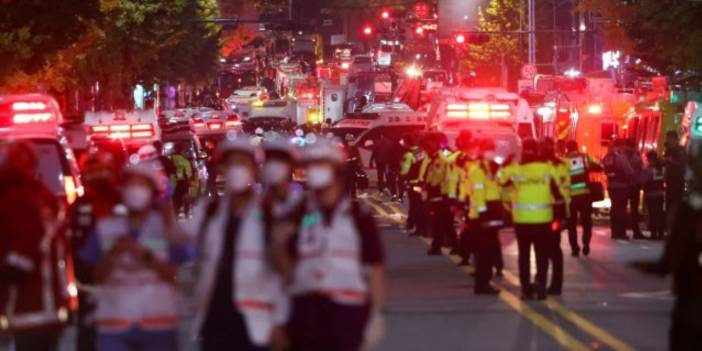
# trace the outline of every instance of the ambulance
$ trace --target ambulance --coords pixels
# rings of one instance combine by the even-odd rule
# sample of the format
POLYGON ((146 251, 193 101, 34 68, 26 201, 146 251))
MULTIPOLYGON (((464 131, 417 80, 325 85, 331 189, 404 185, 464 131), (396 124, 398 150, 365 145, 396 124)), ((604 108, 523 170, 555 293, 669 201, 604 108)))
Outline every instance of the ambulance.
POLYGON ((426 120, 427 129, 431 131, 440 132, 446 135, 450 146, 455 148, 455 140, 461 130, 470 130, 475 138, 487 138, 494 141, 496 148, 496 155, 498 163, 509 157, 518 156, 521 145, 520 138, 535 137, 535 131, 532 114, 527 102, 517 94, 509 92, 501 88, 467 88, 458 87, 440 89, 433 97, 426 120))
POLYGON ((108 111, 86 112, 85 117, 84 124, 91 140, 101 139, 118 140, 124 143, 130 153, 135 152, 140 147, 146 144, 150 144, 161 139, 161 130, 158 123, 158 119, 154 110, 137 110, 127 111, 123 110, 113 111, 108 111))
POLYGON ((37 155, 38 163, 37 175, 51 191, 67 205, 71 204, 83 194, 79 170, 74 154, 62 128, 63 118, 57 102, 51 96, 40 94, 17 94, 15 95, 0 95, 0 141, 4 142, 18 140, 26 141, 32 145, 37 155))

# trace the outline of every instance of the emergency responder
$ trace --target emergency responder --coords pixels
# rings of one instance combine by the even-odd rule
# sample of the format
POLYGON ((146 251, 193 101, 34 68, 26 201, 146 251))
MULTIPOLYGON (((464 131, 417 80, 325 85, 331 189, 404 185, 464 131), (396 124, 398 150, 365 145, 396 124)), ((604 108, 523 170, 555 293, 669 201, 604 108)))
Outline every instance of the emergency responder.
POLYGON ((553 206, 553 221, 551 225, 552 232, 549 238, 549 260, 552 267, 551 283, 548 287, 547 293, 550 295, 561 295, 563 282, 563 253, 561 247, 561 231, 566 228, 569 219, 570 193, 571 178, 570 177, 569 164, 563 159, 556 156, 555 144, 553 140, 549 138, 545 138, 540 145, 541 158, 546 162, 550 163, 553 168, 558 179, 559 188, 551 189, 554 201, 553 206))
POLYGON ((70 298, 75 297, 75 285, 67 285, 71 277, 66 265, 68 246, 59 216, 60 208, 56 197, 36 176, 38 161, 32 145, 18 140, 8 145, 7 149, 1 150, 4 160, 0 165, 0 222, 2 226, 0 233, 0 323, 0 334, 9 333, 13 338, 16 351, 52 351, 58 349, 58 340, 69 316, 70 298))
POLYGON ((678 136, 675 131, 670 131, 666 133, 665 144, 665 153, 664 157, 666 193, 665 199, 666 205, 665 210, 669 217, 683 198, 685 190, 685 165, 687 161, 687 157, 685 149, 679 143, 678 136))
POLYGON ((469 229, 475 255, 475 283, 474 290, 475 294, 496 295, 500 291, 490 286, 493 268, 498 265, 498 255, 494 250, 501 250, 498 237, 498 230, 502 224, 502 207, 499 187, 495 178, 496 170, 491 161, 484 158, 487 153, 494 151, 494 144, 486 140, 481 140, 473 142, 481 148, 479 148, 481 156, 474 160, 467 176, 470 202, 469 215, 469 229))
POLYGON ((170 158, 175 167, 175 171, 170 182, 174 185, 173 202, 173 207, 177 214, 184 210, 187 216, 187 208, 186 204, 190 188, 194 175, 192 164, 185 155, 186 149, 182 144, 175 144, 170 158))
MULTIPOLYGON (((150 156, 145 158, 141 158, 142 160, 146 159, 150 160, 157 159, 160 163, 167 178, 167 179, 171 179, 176 172, 176 168, 171 159, 164 154, 163 145, 161 141, 158 140, 153 143, 153 147, 155 148, 155 156, 150 156)), ((147 148, 148 152, 153 152, 151 149, 147 148)))
POLYGON ((96 224, 95 234, 89 237, 78 254, 82 261, 95 265, 96 297, 97 347, 99 351, 120 350, 178 350, 178 300, 175 285, 176 266, 187 259, 185 248, 179 244, 185 241, 169 202, 160 197, 160 188, 165 176, 160 166, 152 161, 143 161, 124 168, 121 191, 122 201, 127 211, 126 215, 114 215, 100 219, 96 224))
POLYGON ((355 199, 359 188, 358 175, 362 170, 362 162, 357 148, 352 143, 354 139, 353 134, 348 133, 343 140, 344 144, 344 150, 347 156, 346 162, 347 174, 346 180, 347 184, 347 190, 351 197, 355 199))
MULTIPOLYGON (((221 143, 216 157, 225 180, 225 194, 219 198, 203 202, 194 209, 192 218, 188 224, 188 231, 190 235, 198 238, 200 271, 196 294, 197 311, 193 330, 201 337, 201 351, 229 350, 268 350, 272 343, 280 350, 284 341, 283 326, 287 317, 287 301, 280 276, 274 269, 271 253, 273 247, 270 225, 263 214, 263 199, 253 186, 258 178, 257 147, 247 136, 221 143)), ((277 155, 271 158, 266 171, 269 185, 290 177, 290 173, 284 169, 273 170, 274 159, 287 158, 287 156, 277 155)))
POLYGON ((463 155, 461 149, 453 151, 446 147, 443 152, 445 167, 445 177, 441 186, 441 190, 444 203, 442 207, 444 210, 444 217, 441 223, 443 223, 443 235, 444 240, 443 245, 451 247, 451 254, 460 254, 460 247, 455 226, 455 218, 457 213, 464 214, 462 203, 459 206, 458 196, 460 180, 464 177, 464 169, 458 159, 463 155))
POLYGON ((648 165, 643 169, 642 180, 645 202, 649 217, 648 226, 650 233, 649 239, 654 240, 659 240, 664 237, 665 227, 664 201, 665 189, 665 171, 663 162, 655 151, 651 150, 646 154, 648 165))
POLYGON ((384 304, 384 254, 379 232, 371 213, 343 194, 344 155, 338 145, 325 139, 320 139, 303 149, 303 161, 306 165, 310 195, 305 202, 299 217, 297 233, 290 240, 291 253, 294 270, 291 275, 292 311, 288 329, 293 351, 360 350, 364 341, 367 346, 376 346, 382 334, 384 324, 381 312, 384 304))
POLYGON ((400 179, 400 169, 403 161, 404 149, 404 141, 400 139, 401 140, 389 140, 389 144, 387 152, 387 165, 386 178, 391 197, 391 201, 399 201, 401 192, 400 190, 401 186, 400 179))
POLYGON ((499 229, 505 226, 505 211, 503 202, 504 196, 504 189, 500 187, 497 178, 501 165, 497 163, 496 151, 494 142, 490 139, 486 139, 481 143, 484 168, 486 176, 485 196, 487 211, 480 221, 486 223, 485 227, 495 231, 495 237, 489 236, 490 242, 489 248, 492 253, 492 264, 494 268, 496 277, 503 277, 503 272, 504 264, 501 244, 499 238, 499 229))
POLYGON ((636 141, 633 139, 626 139, 624 152, 634 173, 637 176, 629 180, 629 192, 628 201, 630 213, 630 223, 633 233, 633 239, 644 239, 640 229, 640 214, 639 214, 641 186, 640 179, 643 169, 643 162, 637 148, 636 141))
POLYGON ((428 156, 431 151, 429 140, 425 137, 418 143, 419 147, 417 151, 415 163, 411 165, 408 177, 408 183, 410 187, 410 191, 409 195, 411 200, 415 201, 415 210, 412 222, 414 229, 409 235, 412 236, 427 236, 429 233, 429 227, 428 216, 429 210, 427 198, 426 187, 424 181, 427 169, 432 159, 428 156))
POLYGON ((207 172, 206 188, 206 194, 209 196, 217 196, 216 178, 218 173, 217 165, 215 161, 216 145, 212 140, 206 140, 204 146, 205 153, 207 154, 207 159, 205 160, 205 164, 207 172))
POLYGON ((570 217, 567 223, 569 243, 571 247, 571 253, 573 257, 579 257, 581 248, 578 242, 577 227, 579 221, 582 226, 582 251, 583 255, 588 256, 590 252, 590 243, 592 236, 592 202, 589 188, 590 172, 595 171, 601 171, 602 167, 599 163, 587 154, 579 152, 578 144, 575 140, 571 140, 566 143, 567 153, 565 157, 567 163, 569 167, 570 181, 570 217))
POLYGON ((553 201, 552 188, 561 186, 557 183, 559 178, 554 169, 549 163, 542 161, 539 157, 538 143, 531 138, 523 141, 521 161, 507 166, 498 174, 499 185, 512 187, 512 214, 518 245, 518 256, 520 283, 522 290, 522 299, 527 300, 533 298, 535 293, 538 299, 546 299, 546 284, 549 254, 549 236, 552 235, 551 226, 553 219, 553 201), (532 245, 536 252, 537 280, 534 285, 530 280, 530 258, 532 245))
POLYGON ((285 217, 297 207, 303 196, 302 191, 302 187, 298 184, 292 183, 292 178, 293 170, 297 160, 296 151, 288 138, 277 138, 272 140, 263 142, 262 147, 265 157, 265 161, 262 167, 261 174, 262 182, 265 187, 264 206, 271 206, 272 213, 273 217, 278 218, 285 217))
POLYGON ((415 227, 416 223, 418 205, 414 189, 416 177, 419 169, 419 148, 414 137, 409 136, 405 138, 408 149, 404 152, 400 169, 400 181, 404 184, 403 187, 407 189, 409 205, 408 214, 405 225, 405 229, 408 233, 415 227))
POLYGON ((377 187, 380 194, 385 192, 390 193, 387 175, 390 148, 391 144, 384 134, 380 134, 374 143, 371 157, 369 167, 375 166, 377 173, 377 187))
POLYGON ((608 151, 603 160, 604 167, 607 177, 608 192, 611 202, 611 212, 610 219, 611 235, 612 239, 628 239, 626 234, 627 220, 627 200, 629 197, 629 183, 635 176, 632 168, 623 150, 624 144, 622 139, 617 139, 612 142, 608 151))
POLYGON ((480 144, 477 140, 473 140, 471 131, 466 130, 461 130, 455 141, 456 147, 461 150, 461 154, 456 161, 458 165, 462 168, 462 172, 460 176, 458 191, 458 201, 463 208, 464 216, 464 221, 459 233, 459 252, 462 259, 458 266, 465 266, 470 265, 470 257, 473 252, 473 234, 478 212, 472 206, 479 206, 477 202, 471 202, 470 199, 474 189, 470 176, 473 172, 473 168, 479 164, 479 158, 480 152, 479 148, 480 144), (474 214, 473 218, 471 218, 471 214, 474 214))
POLYGON ((427 253, 430 255, 442 255, 441 249, 447 241, 446 234, 446 226, 453 223, 446 223, 447 215, 450 216, 450 211, 444 198, 442 190, 446 176, 446 160, 444 151, 441 147, 441 135, 435 134, 430 134, 427 141, 429 162, 427 167, 424 182, 431 221, 430 226, 432 241, 431 246, 427 253))
MULTIPOLYGON (((72 252, 77 252, 82 248, 89 236, 94 234, 95 225, 97 221, 111 214, 120 201, 120 195, 117 189, 116 166, 113 161, 112 155, 108 152, 98 150, 95 152, 91 152, 80 166, 85 193, 72 204, 68 212, 68 223, 70 231, 70 240, 72 252)), ((77 351, 88 351, 96 349, 96 327, 94 321, 95 300, 93 296, 79 289, 79 303, 77 317, 77 351)), ((81 260, 80 257, 74 257, 74 263, 77 279, 82 285, 94 285, 93 272, 94 266, 81 260)))
POLYGON ((673 290, 676 297, 672 313, 672 324, 669 335, 669 349, 673 351, 702 350, 702 325, 699 318, 702 313, 702 253, 702 238, 699 233, 702 226, 702 171, 700 166, 702 162, 702 151, 699 146, 693 144, 691 151, 691 156, 687 165, 692 177, 690 186, 691 193, 686 200, 681 202, 674 211, 670 234, 661 258, 655 262, 634 262, 635 266, 646 272, 663 276, 673 274, 673 290))

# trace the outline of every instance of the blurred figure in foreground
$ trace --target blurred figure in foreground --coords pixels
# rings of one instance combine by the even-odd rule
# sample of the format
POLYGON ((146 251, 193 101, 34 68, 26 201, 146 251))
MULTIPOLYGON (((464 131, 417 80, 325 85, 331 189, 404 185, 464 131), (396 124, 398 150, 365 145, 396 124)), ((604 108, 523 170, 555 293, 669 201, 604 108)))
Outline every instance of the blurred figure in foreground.
POLYGON ((663 239, 664 235, 666 218, 664 210, 665 180, 665 170, 662 161, 656 152, 652 150, 646 154, 648 163, 647 167, 643 170, 642 181, 646 206, 649 215, 648 226, 650 233, 649 239, 654 240, 658 240, 663 239))

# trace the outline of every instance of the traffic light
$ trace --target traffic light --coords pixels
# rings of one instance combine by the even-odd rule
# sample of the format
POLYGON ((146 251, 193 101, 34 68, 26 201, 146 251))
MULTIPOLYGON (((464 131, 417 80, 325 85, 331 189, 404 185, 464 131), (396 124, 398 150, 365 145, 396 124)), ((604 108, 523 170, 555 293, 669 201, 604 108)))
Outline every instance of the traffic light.
POLYGON ((417 26, 415 30, 415 35, 416 33, 419 37, 420 36, 424 35, 424 28, 421 26, 417 26))
POLYGON ((362 30, 363 34, 368 37, 372 36, 374 33, 374 28, 370 25, 365 25, 362 30))
POLYGON ((386 20, 390 18, 391 17, 391 13, 390 10, 384 9, 381 13, 381 18, 385 19, 386 20))
POLYGON ((470 44, 475 45, 482 45, 488 42, 490 38, 488 34, 479 32, 455 32, 453 35, 453 42, 458 45, 470 44))

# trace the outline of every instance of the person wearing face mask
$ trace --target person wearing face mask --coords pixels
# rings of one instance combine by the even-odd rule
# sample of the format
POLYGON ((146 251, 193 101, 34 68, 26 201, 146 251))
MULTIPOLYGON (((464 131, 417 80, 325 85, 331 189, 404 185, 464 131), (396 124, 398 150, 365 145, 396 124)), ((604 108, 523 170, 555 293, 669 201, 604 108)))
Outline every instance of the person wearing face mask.
MULTIPOLYGON (((111 214, 120 201, 120 195, 117 189, 117 181, 115 177, 115 166, 112 154, 101 150, 89 154, 81 165, 81 171, 85 194, 74 202, 68 210, 68 226, 71 232, 71 245, 73 252, 77 252, 85 243, 89 236, 94 234, 95 226, 97 221, 111 214)), ((78 297, 80 301, 77 316, 77 351, 83 351, 96 350, 96 328, 93 316, 95 308, 95 304, 91 296, 83 291, 79 291, 78 297)), ((93 265, 82 261, 78 256, 74 260, 77 280, 83 284, 93 284, 93 265)))
POLYGON ((278 138, 273 140, 263 142, 262 145, 265 157, 265 161, 262 168, 262 180, 266 190, 263 203, 271 208, 273 217, 278 218, 284 217, 296 208, 302 199, 302 190, 300 186, 292 183, 292 176, 295 159, 295 155, 293 145, 286 139, 282 138, 278 138))
POLYGON ((6 149, 0 149, 0 183, 0 279, 0 334, 11 334, 16 351, 50 351, 58 349, 58 341, 67 322, 71 300, 68 292, 70 273, 66 268, 67 239, 61 225, 60 206, 54 194, 37 177, 38 160, 32 144, 22 141, 9 143, 6 149))
POLYGON ((186 259, 183 243, 185 238, 180 229, 169 203, 159 198, 161 185, 165 180, 162 168, 153 161, 146 161, 125 167, 122 175, 121 196, 127 214, 107 216, 97 221, 94 234, 89 237, 78 253, 80 260, 94 266, 93 273, 96 285, 95 296, 97 303, 95 318, 97 326, 97 347, 98 351, 125 350, 178 350, 177 330, 179 309, 175 281, 176 266, 186 259))
POLYGON ((296 232, 289 241, 291 268, 291 281, 289 289, 292 295, 292 307, 288 331, 293 351, 325 351, 329 350, 346 351, 360 350, 363 344, 367 347, 377 346, 383 333, 384 324, 381 312, 384 298, 384 254, 379 232, 372 214, 350 198, 344 192, 344 155, 340 147, 330 140, 321 139, 305 148, 303 158, 307 168, 308 185, 311 192, 304 204, 296 225, 296 232))
MULTIPOLYGON (((193 331, 199 336, 201 351, 231 350, 250 351, 284 349, 286 342, 282 326, 287 319, 288 303, 277 267, 272 258, 272 240, 269 225, 263 210, 263 198, 254 185, 258 179, 257 146, 249 137, 242 137, 224 142, 219 147, 216 158, 225 180, 225 194, 217 199, 206 201, 195 208, 187 227, 188 234, 198 238, 200 271, 196 294, 196 305, 197 309, 193 331)), ((280 186, 289 181, 290 174, 289 164, 284 163, 276 165, 271 156, 263 170, 265 182, 270 189, 280 186)))

